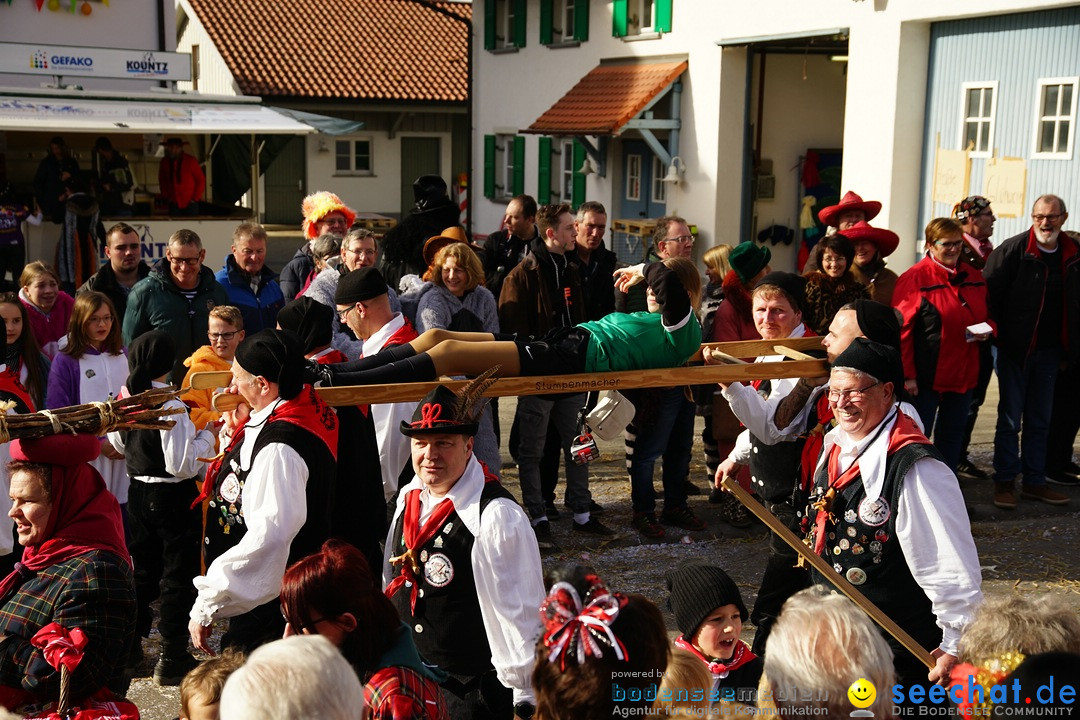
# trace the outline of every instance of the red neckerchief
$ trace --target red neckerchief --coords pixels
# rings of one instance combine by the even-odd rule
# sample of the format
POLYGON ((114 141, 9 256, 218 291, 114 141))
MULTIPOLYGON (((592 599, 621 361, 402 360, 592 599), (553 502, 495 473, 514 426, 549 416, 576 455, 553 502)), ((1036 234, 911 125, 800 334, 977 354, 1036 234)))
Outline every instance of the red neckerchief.
POLYGON ((36 571, 95 550, 103 550, 116 554, 131 566, 131 561, 126 547, 119 505, 115 497, 108 491, 99 473, 86 462, 72 466, 52 465, 52 497, 53 509, 44 531, 45 539, 39 544, 26 547, 14 570, 0 582, 0 598, 5 598, 26 579, 36 571))
MULTIPOLYGON (((338 422, 336 414, 329 406, 324 403, 311 385, 304 385, 300 393, 292 399, 279 403, 271 412, 265 423, 280 421, 291 423, 310 432, 323 442, 336 461, 338 444, 338 422)), ((200 494, 191 505, 192 509, 209 498, 225 457, 242 441, 244 434, 242 427, 237 434, 232 437, 227 448, 214 459, 208 466, 200 494)))
POLYGON ((714 659, 708 659, 693 645, 681 635, 673 642, 676 646, 689 652, 706 664, 712 674, 722 679, 727 677, 729 673, 737 669, 743 665, 757 658, 750 648, 741 640, 735 640, 732 657, 727 663, 714 659))
POLYGON ((9 395, 13 395, 23 402, 29 408, 29 412, 34 412, 35 405, 27 389, 19 379, 19 367, 12 368, 7 366, 0 374, 0 398, 9 395))
MULTIPOLYGON (((389 599, 407 582, 411 584, 410 603, 411 609, 414 613, 421 573, 417 550, 434 538, 441 530, 447 519, 455 510, 452 500, 445 498, 435 508, 422 527, 418 526, 421 512, 420 494, 423 488, 415 488, 406 495, 403 519, 403 538, 406 550, 399 556, 391 557, 390 561, 393 566, 401 565, 401 571, 386 588, 385 593, 389 599)), ((485 484, 500 481, 489 472, 485 464, 481 463, 485 484)))
MULTIPOLYGON (((929 444, 929 442, 913 420, 904 413, 897 410, 897 420, 890 433, 887 455, 891 455, 900 449, 911 444, 929 444)), ((828 460, 828 489, 825 497, 827 505, 831 505, 830 493, 833 497, 860 476, 858 459, 843 473, 839 473, 839 462, 840 448, 838 444, 831 448, 828 460)), ((831 514, 827 506, 823 509, 819 508, 815 520, 815 538, 814 553, 820 555, 825 548, 826 526, 831 514)))
POLYGON ((834 419, 834 412, 828 400, 828 389, 826 385, 826 390, 819 395, 816 405, 817 426, 808 430, 801 454, 800 475, 800 484, 803 491, 809 491, 813 481, 814 471, 824 443, 824 435, 834 419))

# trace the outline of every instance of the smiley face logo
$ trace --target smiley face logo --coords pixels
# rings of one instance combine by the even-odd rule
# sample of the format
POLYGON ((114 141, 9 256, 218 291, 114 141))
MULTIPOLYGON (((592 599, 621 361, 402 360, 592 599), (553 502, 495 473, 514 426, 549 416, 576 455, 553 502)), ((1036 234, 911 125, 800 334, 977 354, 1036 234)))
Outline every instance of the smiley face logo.
POLYGON ((876 688, 871 682, 864 678, 859 678, 848 688, 848 697, 853 706, 857 708, 864 709, 872 705, 876 698, 876 688))

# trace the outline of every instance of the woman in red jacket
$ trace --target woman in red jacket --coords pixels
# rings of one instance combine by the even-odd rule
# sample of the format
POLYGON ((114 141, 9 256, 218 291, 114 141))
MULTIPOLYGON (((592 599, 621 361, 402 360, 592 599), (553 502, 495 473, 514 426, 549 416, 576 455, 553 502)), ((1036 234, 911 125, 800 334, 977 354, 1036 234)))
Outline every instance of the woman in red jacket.
POLYGON ((905 377, 905 387, 924 424, 926 435, 934 434, 934 442, 949 467, 954 470, 960 458, 963 431, 973 389, 977 383, 979 364, 978 342, 989 340, 991 331, 968 330, 973 326, 989 322, 986 285, 980 271, 959 259, 964 239, 961 227, 952 219, 938 218, 931 221, 925 229, 927 255, 898 278, 893 300, 894 307, 902 313, 901 346, 905 377))

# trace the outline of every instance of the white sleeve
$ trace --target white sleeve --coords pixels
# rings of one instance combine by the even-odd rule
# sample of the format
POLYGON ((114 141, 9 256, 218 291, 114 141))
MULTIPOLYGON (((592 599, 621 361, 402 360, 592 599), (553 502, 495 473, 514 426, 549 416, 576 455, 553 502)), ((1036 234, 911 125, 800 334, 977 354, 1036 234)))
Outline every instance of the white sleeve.
POLYGON ((539 608, 545 597, 542 566, 536 539, 524 511, 510 500, 496 499, 489 504, 481 515, 480 531, 473 546, 472 565, 478 599, 498 679, 513 690, 514 703, 523 702, 536 703, 530 681, 535 659, 535 645, 541 634, 539 608))
POLYGON ((789 394, 798 379, 785 378, 772 381, 774 387, 766 400, 751 386, 740 383, 734 383, 722 390, 722 394, 728 401, 734 414, 747 429, 764 444, 773 445, 792 438, 791 431, 778 431, 773 422, 775 411, 781 400, 789 394))
POLYGON ((254 458, 243 489, 243 508, 247 531, 239 542, 212 562, 205 575, 193 579, 198 595, 190 614, 190 618, 207 627, 215 619, 239 615, 271 600, 279 594, 291 544, 306 520, 306 484, 308 476, 308 465, 293 448, 281 443, 269 443, 254 458))
POLYGON ((378 446, 385 500, 389 501, 397 491, 399 476, 406 462, 411 456, 410 439, 400 432, 400 422, 411 418, 415 405, 408 403, 385 403, 370 405, 378 446))
POLYGON ((922 458, 915 463, 905 477, 897 506, 896 533, 911 573, 931 601, 937 625, 942 629, 943 636, 940 649, 956 656, 958 641, 982 600, 980 563, 965 510, 965 503, 955 477, 941 461, 933 458, 922 458))
MULTIPOLYGON (((197 431, 186 413, 167 417, 175 421, 174 427, 160 430, 165 469, 171 477, 186 479, 194 477, 199 474, 204 464, 195 460, 200 457, 208 457, 214 455, 214 434, 209 430, 197 431)), ((179 406, 184 407, 182 403, 177 402, 179 406)), ((165 406, 170 407, 172 402, 165 406)))
POLYGON ((749 465, 752 448, 749 431, 744 429, 739 434, 736 439, 734 448, 727 457, 740 465, 749 465))

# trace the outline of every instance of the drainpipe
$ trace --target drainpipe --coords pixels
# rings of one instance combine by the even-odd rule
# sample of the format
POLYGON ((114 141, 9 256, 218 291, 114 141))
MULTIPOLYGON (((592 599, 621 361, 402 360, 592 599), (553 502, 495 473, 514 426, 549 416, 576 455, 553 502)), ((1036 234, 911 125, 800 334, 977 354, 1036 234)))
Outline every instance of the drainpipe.
POLYGON ((678 81, 672 84, 671 96, 672 119, 678 121, 670 132, 669 137, 669 151, 672 158, 680 155, 681 113, 681 102, 682 84, 678 81))

